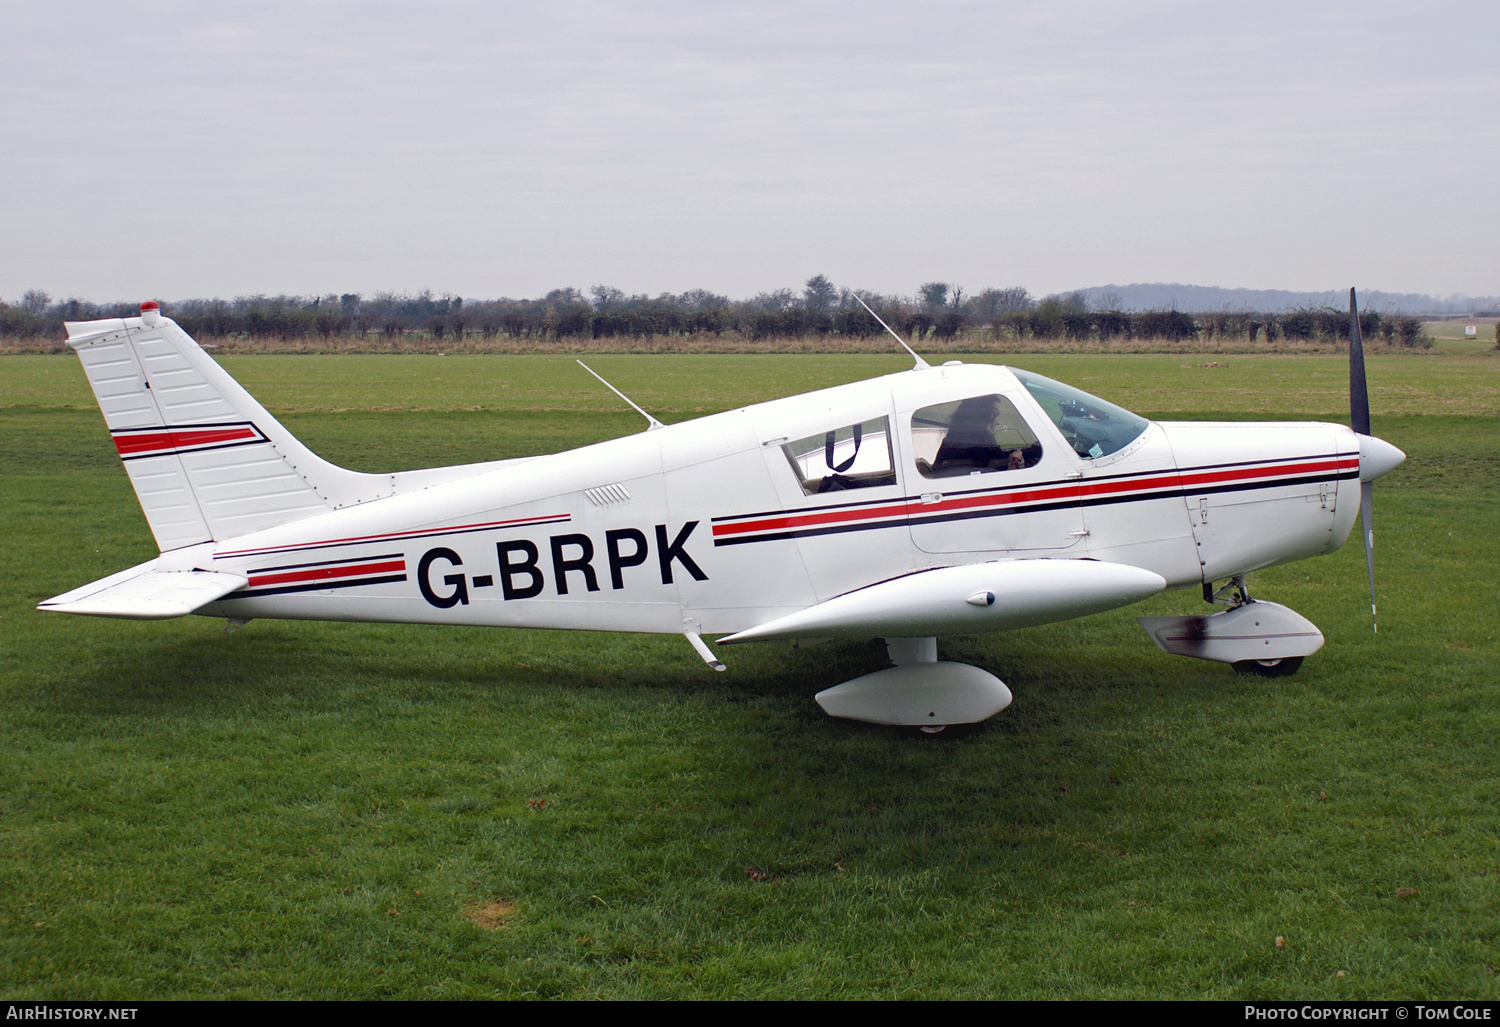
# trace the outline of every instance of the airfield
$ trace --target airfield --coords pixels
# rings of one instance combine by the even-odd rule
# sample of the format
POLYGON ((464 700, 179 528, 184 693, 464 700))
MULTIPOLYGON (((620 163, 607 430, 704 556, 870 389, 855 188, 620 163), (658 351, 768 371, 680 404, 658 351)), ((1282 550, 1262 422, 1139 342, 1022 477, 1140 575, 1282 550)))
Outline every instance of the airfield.
MULTIPOLYGON (((1364 560, 1357 536, 1335 555, 1253 574, 1250 591, 1306 614, 1328 639, 1295 678, 1261 679, 1159 652, 1134 617, 1207 611, 1194 590, 1063 625, 943 641, 941 654, 993 671, 1015 692, 1014 705, 972 732, 926 738, 827 718, 813 692, 886 665, 879 641, 731 647, 713 675, 680 637, 257 621, 227 636, 219 619, 121 622, 36 613, 37 601, 155 556, 155 547, 75 356, 0 357, 0 521, 6 530, 0 629, 0 988, 9 998, 742 997, 787 998, 1500 998, 1500 605, 1494 598, 1500 513, 1500 357, 1441 338, 1436 354, 1368 357, 1374 432, 1409 455, 1375 490, 1380 634, 1371 634, 1364 560)), ((371 472, 552 452, 640 430, 643 421, 565 356, 275 356, 225 356, 227 369, 320 456, 371 472)), ((1348 420, 1347 359, 1336 356, 1170 355, 1006 356, 1153 418, 1348 420)), ((665 423, 909 367, 898 355, 597 356, 590 364, 665 423)))

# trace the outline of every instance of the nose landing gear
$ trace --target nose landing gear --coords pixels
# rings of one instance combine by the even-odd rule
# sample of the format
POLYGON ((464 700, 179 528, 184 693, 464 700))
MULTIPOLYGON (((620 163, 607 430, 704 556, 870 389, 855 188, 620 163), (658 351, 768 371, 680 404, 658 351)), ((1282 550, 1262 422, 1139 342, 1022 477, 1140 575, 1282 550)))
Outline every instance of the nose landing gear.
POLYGON ((1237 575, 1216 592, 1211 582, 1203 583, 1204 600, 1230 609, 1210 616, 1140 617, 1138 621, 1161 649, 1170 653, 1231 664, 1237 672, 1265 677, 1286 677, 1296 673, 1305 657, 1319 650, 1325 641, 1317 627, 1298 613, 1278 604, 1250 598, 1243 575, 1237 575))
POLYGON ((1294 675, 1303 663, 1303 656, 1269 659, 1236 661, 1232 665, 1234 670, 1238 673, 1268 678, 1288 677, 1294 675))

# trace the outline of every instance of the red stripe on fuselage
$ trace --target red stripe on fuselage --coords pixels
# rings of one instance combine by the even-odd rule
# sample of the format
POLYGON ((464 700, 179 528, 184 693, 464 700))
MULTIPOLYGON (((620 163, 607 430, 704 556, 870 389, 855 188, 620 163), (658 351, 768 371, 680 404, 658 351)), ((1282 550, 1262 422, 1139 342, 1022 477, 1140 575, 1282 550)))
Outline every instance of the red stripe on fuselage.
POLYGON ((215 552, 216 557, 260 555, 308 551, 320 548, 380 542, 390 542, 419 537, 431 537, 505 527, 523 527, 570 521, 571 514, 559 514, 434 528, 412 529, 403 531, 325 540, 251 549, 215 552))
POLYGON ((1267 467, 1209 472, 1182 472, 1178 478, 1184 486, 1228 483, 1237 480, 1251 481, 1273 476, 1358 470, 1358 455, 1267 467))
POLYGON ((261 575, 250 574, 249 584, 251 588, 278 584, 307 582, 401 571, 405 571, 405 560, 399 560, 316 568, 261 575))
POLYGON ((133 433, 114 436, 114 441, 120 456, 132 456, 159 451, 169 451, 174 449, 231 442, 259 440, 261 436, 251 427, 179 430, 144 433, 133 433))
POLYGON ((959 497, 928 503, 910 499, 888 505, 811 513, 802 515, 789 514, 743 522, 714 524, 714 537, 727 537, 750 533, 793 530, 919 513, 924 516, 981 508, 1020 505, 1034 502, 1063 500, 1169 488, 1256 482, 1269 478, 1314 473, 1335 473, 1358 468, 1358 456, 1354 455, 1270 466, 1198 472, 1167 470, 1155 475, 1084 483, 1058 483, 1038 486, 1034 488, 959 497))

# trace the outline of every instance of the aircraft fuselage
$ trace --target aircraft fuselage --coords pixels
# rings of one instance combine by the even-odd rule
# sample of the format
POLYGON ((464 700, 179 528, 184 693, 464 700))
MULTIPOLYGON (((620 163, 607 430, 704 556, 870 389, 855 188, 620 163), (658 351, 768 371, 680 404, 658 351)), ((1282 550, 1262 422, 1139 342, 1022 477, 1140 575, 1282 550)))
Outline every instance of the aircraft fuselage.
POLYGON ((509 464, 193 548, 219 568, 247 575, 249 586, 197 611, 227 617, 419 622, 678 633, 737 632, 869 584, 932 568, 1019 558, 1088 559, 1140 566, 1181 588, 1331 551, 1347 539, 1359 501, 1359 442, 1352 430, 1332 423, 1154 423, 1120 450, 1095 459, 1081 453, 1009 369, 988 365, 952 365, 912 371, 743 408, 554 455, 509 464), (921 413, 981 396, 1004 396, 1035 440, 1015 465, 935 476, 921 413), (810 469, 821 473, 824 491, 810 491, 810 469), (799 464, 797 440, 813 442, 799 464))

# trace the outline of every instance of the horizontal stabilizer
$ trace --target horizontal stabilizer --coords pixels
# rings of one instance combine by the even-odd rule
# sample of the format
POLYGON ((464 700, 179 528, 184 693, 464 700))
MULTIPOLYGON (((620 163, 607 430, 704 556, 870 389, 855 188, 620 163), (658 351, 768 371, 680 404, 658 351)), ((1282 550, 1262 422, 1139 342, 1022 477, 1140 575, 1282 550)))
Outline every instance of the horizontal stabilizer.
POLYGON ((165 571, 156 569, 157 559, 73 590, 39 604, 38 610, 76 614, 137 619, 159 619, 183 616, 248 584, 247 576, 228 572, 199 570, 165 571))
POLYGON ((1006 630, 1065 620, 1128 605, 1164 590, 1167 581, 1158 574, 1131 566, 1100 561, 1039 559, 995 562, 923 571, 859 589, 718 640, 722 643, 814 637, 918 637, 1006 630))

